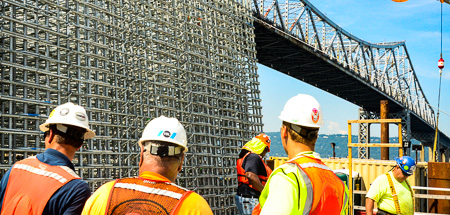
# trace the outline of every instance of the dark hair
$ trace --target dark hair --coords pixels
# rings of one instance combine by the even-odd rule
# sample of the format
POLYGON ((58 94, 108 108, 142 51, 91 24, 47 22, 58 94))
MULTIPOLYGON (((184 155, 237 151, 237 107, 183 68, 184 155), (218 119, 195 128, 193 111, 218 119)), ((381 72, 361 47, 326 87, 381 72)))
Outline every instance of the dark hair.
MULTIPOLYGON (((52 130, 55 135, 55 141, 59 144, 71 145, 75 148, 80 148, 84 141, 83 137, 86 131, 86 129, 81 128, 74 126, 67 125, 65 124, 64 126, 68 127, 66 133, 63 132, 57 129, 57 125, 56 124, 52 124, 48 126, 50 130, 52 130)), ((48 131, 46 132, 45 133, 45 137, 48 135, 49 131, 48 131)))

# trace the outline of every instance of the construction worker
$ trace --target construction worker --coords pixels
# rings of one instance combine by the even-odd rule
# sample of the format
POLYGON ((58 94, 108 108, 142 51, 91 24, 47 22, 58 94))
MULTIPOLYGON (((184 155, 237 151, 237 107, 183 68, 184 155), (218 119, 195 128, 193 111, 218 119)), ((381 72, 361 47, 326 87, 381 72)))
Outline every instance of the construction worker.
POLYGON ((175 184, 177 174, 181 171, 187 146, 187 136, 183 125, 175 118, 168 118, 163 116, 154 119, 147 124, 138 143, 140 147, 139 177, 120 179, 106 183, 97 190, 88 200, 83 210, 82 214, 92 214, 96 215, 105 214, 159 214, 163 215, 176 214, 185 214, 212 215, 212 212, 207 202, 201 196, 194 192, 181 187, 175 184))
POLYGON ((260 204, 254 209, 253 214, 273 215, 274 214, 284 215, 303 214, 324 214, 329 215, 344 214, 348 214, 348 190, 343 182, 322 162, 319 154, 314 151, 319 129, 323 122, 323 116, 321 108, 318 102, 312 96, 303 94, 298 94, 287 101, 279 117, 283 121, 280 132, 282 144, 288 156, 288 161, 274 170, 270 176, 266 185, 263 190, 259 199, 260 204))
POLYGON ((42 153, 17 162, 10 168, 2 178, 0 188, 2 204, 1 205, 1 214, 31 214, 35 215, 46 214, 80 214, 86 201, 89 197, 91 193, 88 184, 77 175, 71 161, 86 139, 92 139, 96 134, 90 129, 87 115, 85 109, 81 106, 70 103, 66 103, 57 107, 51 112, 49 117, 44 124, 40 124, 40 130, 44 132, 46 150, 42 153))
POLYGON ((390 171, 377 177, 371 185, 366 197, 366 214, 373 214, 374 202, 377 202, 378 214, 384 215, 385 214, 396 214, 409 215, 414 214, 414 192, 406 178, 412 175, 416 168, 415 160, 408 156, 404 156, 395 159, 397 165, 390 171))
POLYGON ((265 133, 261 133, 246 143, 242 148, 237 161, 237 167, 238 185, 237 194, 235 198, 237 207, 241 215, 251 214, 254 207, 258 204, 258 200, 261 193, 268 178, 272 171, 266 164, 262 158, 270 151, 270 138, 265 133))

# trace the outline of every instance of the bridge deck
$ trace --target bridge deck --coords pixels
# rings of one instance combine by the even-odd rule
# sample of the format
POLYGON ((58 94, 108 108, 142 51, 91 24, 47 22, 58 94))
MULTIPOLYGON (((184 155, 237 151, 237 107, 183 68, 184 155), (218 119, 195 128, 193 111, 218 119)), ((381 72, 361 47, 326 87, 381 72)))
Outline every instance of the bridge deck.
MULTIPOLYGON (((332 60, 320 52, 296 38, 271 25, 268 21, 256 18, 254 23, 255 29, 255 38, 258 62, 262 64, 283 73, 312 85, 346 100, 363 108, 369 111, 379 112, 380 104, 380 100, 388 100, 391 113, 399 112, 405 109, 400 103, 373 86, 368 84, 363 80, 348 69, 339 64, 336 60, 332 60)), ((433 136, 434 130, 432 126, 414 113, 411 113, 411 132, 414 134, 429 134, 425 136, 433 136)), ((431 146, 431 142, 429 138, 416 137, 414 138, 420 141, 427 146, 431 146)), ((441 132, 441 137, 446 147, 450 147, 450 140, 446 135, 441 132)))

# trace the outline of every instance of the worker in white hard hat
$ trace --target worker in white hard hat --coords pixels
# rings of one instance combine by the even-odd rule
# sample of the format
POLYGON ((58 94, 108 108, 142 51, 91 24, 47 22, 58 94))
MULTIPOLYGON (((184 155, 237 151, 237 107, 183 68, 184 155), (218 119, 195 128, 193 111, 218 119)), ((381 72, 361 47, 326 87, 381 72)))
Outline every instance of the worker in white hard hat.
POLYGON ((85 140, 93 138, 95 134, 90 128, 86 111, 83 107, 70 103, 65 103, 55 108, 50 114, 45 123, 40 125, 40 130, 44 132, 45 142, 45 152, 17 162, 6 172, 1 181, 0 189, 0 195, 2 199, 1 210, 1 214, 31 214, 35 215, 40 214, 80 214, 86 201, 89 197, 91 193, 89 185, 76 174, 75 169, 71 161, 74 157, 76 152, 82 145, 85 140))
POLYGON ((253 214, 262 214, 266 215, 281 214, 325 214, 329 215, 344 214, 348 214, 348 190, 343 182, 322 162, 319 154, 314 152, 315 144, 320 126, 323 125, 323 116, 321 108, 316 99, 309 95, 300 94, 289 99, 279 117, 283 121, 280 132, 282 145, 288 155, 289 160, 285 163, 274 170, 270 176, 266 185, 263 190, 259 199, 260 204, 253 210, 253 214))
POLYGON ((120 179, 107 183, 102 186, 88 199, 82 213, 95 215, 102 214, 159 214, 163 215, 176 214, 185 214, 212 215, 212 212, 206 200, 198 194, 181 187, 175 184, 177 174, 181 171, 185 155, 187 151, 187 136, 183 125, 175 118, 168 118, 163 115, 150 121, 145 128, 141 137, 138 143, 140 148, 139 177, 120 179))

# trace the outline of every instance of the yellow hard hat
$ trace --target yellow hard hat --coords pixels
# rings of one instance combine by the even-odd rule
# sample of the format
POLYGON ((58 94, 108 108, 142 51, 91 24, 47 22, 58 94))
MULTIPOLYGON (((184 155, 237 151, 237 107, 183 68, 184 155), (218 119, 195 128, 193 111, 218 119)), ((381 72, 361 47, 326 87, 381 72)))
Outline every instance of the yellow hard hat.
POLYGON ((243 146, 242 149, 245 149, 257 154, 261 154, 267 146, 264 142, 260 139, 256 137, 254 137, 243 146))

